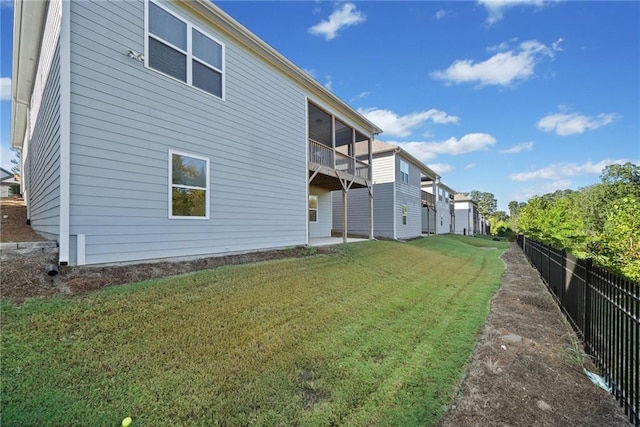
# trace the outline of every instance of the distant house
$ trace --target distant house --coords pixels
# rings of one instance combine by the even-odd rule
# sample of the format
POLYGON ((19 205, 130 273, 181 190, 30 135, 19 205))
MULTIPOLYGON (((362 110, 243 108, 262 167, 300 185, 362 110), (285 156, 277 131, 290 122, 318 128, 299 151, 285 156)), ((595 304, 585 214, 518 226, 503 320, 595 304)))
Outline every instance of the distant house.
POLYGON ((455 234, 470 235, 482 234, 480 214, 476 203, 463 194, 459 193, 454 195, 455 213, 455 234))
MULTIPOLYGON (((434 181, 439 177, 436 173, 399 146, 376 140, 372 143, 373 171, 373 228, 375 237, 395 239, 406 239, 422 236, 422 216, 423 200, 421 188, 421 182, 424 177, 434 181)), ((364 188, 349 192, 347 204, 348 232, 354 235, 367 235, 368 225, 371 220, 368 205, 370 198, 369 190, 364 188)), ((334 231, 342 233, 344 220, 343 215, 344 197, 334 193, 333 198, 334 215, 333 220, 334 231)), ((356 146, 358 157, 364 152, 364 146, 356 146)))
POLYGON ((11 139, 13 147, 21 149, 23 187, 30 224, 42 236, 58 241, 60 264, 97 264, 233 253, 309 244, 314 236, 330 236, 332 216, 331 191, 340 190, 346 194, 358 188, 368 192, 372 185, 371 142, 381 130, 208 0, 178 1, 143 0, 121 1, 74 1, 53 0, 15 2, 11 139), (356 159, 354 146, 360 147, 360 156, 356 159))
POLYGON ((455 191, 450 187, 438 180, 434 181, 424 177, 422 184, 423 190, 430 196, 428 205, 424 207, 423 224, 423 232, 433 234, 442 234, 453 233, 455 230, 455 207, 454 201, 455 191))
POLYGON ((7 197, 11 196, 10 189, 11 184, 19 184, 19 181, 16 179, 16 175, 12 172, 0 167, 0 197, 7 197))

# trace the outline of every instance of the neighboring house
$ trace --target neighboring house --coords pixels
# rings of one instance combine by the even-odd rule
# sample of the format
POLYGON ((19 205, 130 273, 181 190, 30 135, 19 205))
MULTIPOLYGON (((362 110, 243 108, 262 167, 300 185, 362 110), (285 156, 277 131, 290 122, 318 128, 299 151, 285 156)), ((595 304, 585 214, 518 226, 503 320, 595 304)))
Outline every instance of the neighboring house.
POLYGON ((3 168, 0 168, 0 197, 10 197, 10 184, 19 184, 19 182, 16 178, 16 176, 14 173, 3 168))
POLYGON ((22 176, 29 221, 35 232, 59 242, 59 264, 97 264, 232 253, 308 244, 311 236, 330 236, 331 227, 330 191, 371 187, 371 141, 381 130, 209 1, 52 1, 16 1, 14 9, 14 42, 12 88, 12 146, 22 150, 22 176), (366 149, 361 162, 353 155, 356 142, 366 149))
MULTIPOLYGON (((399 146, 376 140, 372 144, 373 170, 373 228, 375 237, 395 239, 406 239, 422 236, 422 216, 423 200, 421 188, 421 181, 424 176, 434 181, 438 178, 437 174, 399 146)), ((367 236, 368 226, 371 219, 367 208, 371 196, 367 188, 351 191, 348 196, 347 209, 348 222, 347 227, 349 234, 367 236)), ((344 233, 343 218, 338 212, 343 212, 344 198, 334 193, 333 198, 334 217, 333 222, 335 231, 344 233)), ((356 151, 359 158, 365 154, 365 145, 357 144, 356 151)))
POLYGON ((454 201, 455 191, 451 188, 438 180, 434 181, 430 179, 424 178, 422 184, 423 191, 428 194, 429 205, 424 208, 423 232, 433 234, 442 234, 453 233, 455 230, 455 210, 454 201))
POLYGON ((459 193, 454 195, 455 213, 455 234, 470 235, 481 234, 480 214, 476 203, 463 194, 459 193))

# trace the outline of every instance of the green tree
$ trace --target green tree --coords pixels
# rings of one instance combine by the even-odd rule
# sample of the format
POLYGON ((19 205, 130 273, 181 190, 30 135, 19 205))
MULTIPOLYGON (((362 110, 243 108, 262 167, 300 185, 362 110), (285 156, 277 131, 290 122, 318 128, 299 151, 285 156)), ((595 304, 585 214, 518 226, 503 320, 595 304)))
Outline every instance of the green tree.
POLYGON ((475 190, 464 194, 477 204, 479 212, 486 216, 488 216, 496 211, 497 207, 497 201, 493 193, 486 192, 482 192, 475 190))
POLYGON ((601 241, 600 252, 594 256, 600 263, 613 268, 632 280, 640 282, 640 215, 638 215, 640 206, 640 199, 633 196, 617 200, 607 218, 604 228, 601 241))
POLYGON ((630 162, 628 162, 622 165, 618 164, 612 164, 605 167, 600 177, 603 184, 640 184, 640 167, 630 162))

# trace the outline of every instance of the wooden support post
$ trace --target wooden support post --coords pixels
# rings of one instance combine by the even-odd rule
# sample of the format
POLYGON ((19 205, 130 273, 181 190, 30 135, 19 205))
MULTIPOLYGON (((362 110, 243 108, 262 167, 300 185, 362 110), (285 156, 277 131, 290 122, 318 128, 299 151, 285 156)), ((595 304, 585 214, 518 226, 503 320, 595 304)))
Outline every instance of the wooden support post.
POLYGON ((343 187, 342 200, 343 198, 343 243, 347 243, 347 231, 348 223, 347 225, 348 219, 348 201, 347 194, 348 190, 347 189, 343 187))
POLYGON ((369 239, 372 240, 374 239, 374 220, 373 205, 374 201, 373 196, 373 189, 371 184, 368 184, 369 198, 369 239))

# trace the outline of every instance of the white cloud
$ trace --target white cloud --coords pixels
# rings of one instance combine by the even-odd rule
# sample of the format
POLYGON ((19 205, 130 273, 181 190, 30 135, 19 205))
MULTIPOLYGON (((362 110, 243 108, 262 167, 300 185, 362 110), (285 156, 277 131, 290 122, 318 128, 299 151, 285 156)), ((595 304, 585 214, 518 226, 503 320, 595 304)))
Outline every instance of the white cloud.
POLYGON ((356 10, 355 4, 351 3, 344 3, 338 8, 337 6, 327 20, 323 20, 317 24, 309 28, 308 30, 311 34, 324 36, 327 41, 335 38, 340 30, 346 27, 359 24, 366 20, 366 16, 361 12, 356 10))
POLYGON ((563 38, 559 38, 558 40, 552 43, 552 49, 555 51, 560 51, 564 50, 560 47, 560 43, 564 41, 564 39, 563 38))
POLYGON ((0 100, 3 101, 10 100, 11 98, 11 78, 9 77, 4 77, 0 78, 0 100))
POLYGON ((442 19, 448 15, 450 15, 452 12, 449 10, 443 9, 441 9, 437 11, 435 15, 434 15, 437 20, 441 20, 442 19))
POLYGON ((505 10, 512 7, 526 5, 540 7, 544 5, 544 0, 478 0, 479 4, 485 7, 488 13, 487 24, 491 25, 503 19, 505 10))
POLYGON ((352 102, 359 99, 363 99, 367 97, 367 96, 371 94, 372 93, 368 91, 364 91, 351 98, 351 102, 352 102))
POLYGON ((399 116, 395 113, 389 110, 373 108, 368 109, 359 109, 357 110, 369 120, 374 123, 384 131, 385 135, 404 137, 411 135, 412 130, 426 122, 430 121, 435 124, 459 123, 459 117, 450 115, 442 111, 435 109, 431 109, 426 111, 399 116))
POLYGON ((511 154, 518 153, 524 151, 531 151, 533 147, 534 143, 532 142, 523 142, 525 143, 520 143, 515 145, 508 149, 502 150, 501 149, 500 153, 507 154, 511 154))
POLYGON ((586 130, 593 130, 606 125, 614 121, 618 116, 614 113, 602 113, 595 117, 590 117, 575 113, 567 114, 559 113, 557 114, 550 114, 544 117, 537 123, 537 127, 542 130, 548 132, 555 131, 557 135, 564 136, 576 134, 581 134, 586 130))
POLYGON ((476 165, 476 163, 470 163, 466 165, 465 165, 464 169, 466 170, 474 168, 476 165))
POLYGON ((589 161, 580 165, 575 163, 560 163, 552 164, 544 168, 529 172, 516 173, 510 175, 510 179, 513 181, 550 180, 555 180, 582 175, 595 174, 600 174, 606 166, 613 164, 623 164, 629 161, 625 159, 611 160, 607 159, 596 163, 589 161))
POLYGON ((328 74, 325 78, 326 80, 324 84, 325 87, 330 91, 332 90, 332 86, 333 82, 332 81, 332 77, 329 75, 328 74))
MULTIPOLYGON (((443 80, 449 84, 472 83, 477 83, 478 87, 493 85, 508 86, 519 80, 525 80, 533 76, 536 64, 546 57, 553 58, 553 50, 538 41, 532 40, 523 42, 516 48, 511 50, 498 52, 490 58, 482 62, 475 62, 469 59, 457 60, 445 70, 438 70, 429 74, 435 79, 443 80)), ((499 49, 501 45, 494 48, 499 49)))
POLYGON ((496 140, 492 135, 481 133, 473 133, 465 135, 459 139, 453 137, 441 142, 392 142, 406 150, 420 160, 426 162, 435 158, 439 154, 459 155, 477 151, 485 150, 489 147, 496 144, 496 140))
POLYGON ((451 172, 455 169, 452 165, 444 163, 436 163, 432 164, 428 164, 427 166, 437 173, 438 175, 442 175, 451 172))

